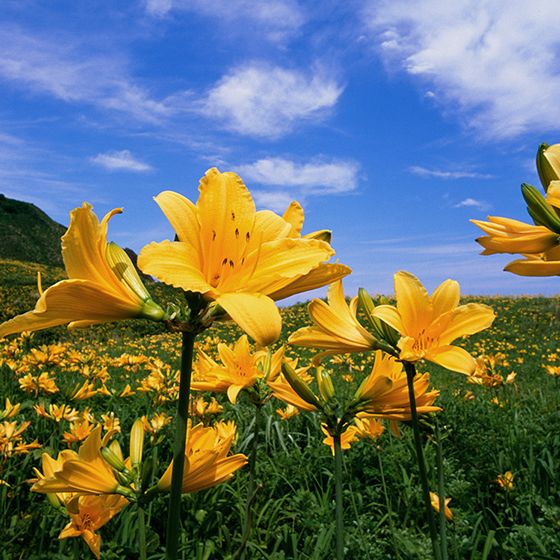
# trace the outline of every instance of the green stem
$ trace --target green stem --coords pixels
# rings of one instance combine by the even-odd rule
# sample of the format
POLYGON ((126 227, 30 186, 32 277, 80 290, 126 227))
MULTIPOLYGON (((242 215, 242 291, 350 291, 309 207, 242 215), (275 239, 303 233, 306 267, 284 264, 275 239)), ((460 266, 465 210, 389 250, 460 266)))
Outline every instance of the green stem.
POLYGON ((386 481, 384 473, 383 463, 380 450, 378 450, 377 453, 378 460, 380 473, 388 515, 389 523, 393 545, 397 559, 400 559, 400 554, 399 550, 397 546, 396 535, 391 504, 388 493, 387 488, 386 481))
POLYGON ((341 436, 337 428, 333 437, 334 445, 335 477, 335 493, 336 515, 336 560, 343 560, 344 556, 344 530, 343 507, 342 482, 342 459, 341 436))
POLYGON ((167 544, 166 553, 168 560, 177 560, 180 526, 182 487, 186 444, 189 401, 195 334, 184 331, 182 335, 182 347, 180 381, 177 412, 177 416, 175 420, 175 436, 173 461, 166 540, 167 544))
POLYGON ((258 444, 261 420, 261 415, 262 403, 255 404, 255 412, 252 445, 248 461, 249 469, 249 480, 245 510, 244 529, 241 543, 234 556, 234 560, 243 556, 253 528, 253 510, 252 506, 256 496, 257 490, 256 471, 258 444))
POLYGON ((419 425, 414 388, 414 378, 416 374, 415 364, 408 362, 403 362, 407 376, 407 380, 413 429, 416 454, 422 490, 428 521, 433 553, 435 560, 441 560, 440 550, 438 544, 436 528, 430 497, 426 467, 421 439, 419 425))
POLYGON ((448 560, 448 553, 446 529, 445 506, 444 470, 443 468, 442 449, 442 443, 440 435, 439 423, 436 419, 435 428, 435 434, 437 443, 436 452, 436 458, 438 473, 438 490, 440 510, 439 511, 440 539, 440 543, 442 560, 448 560))
POLYGON ((139 556, 140 560, 147 560, 146 545, 146 534, 145 513, 143 507, 139 506, 138 509, 138 527, 139 549, 139 556))

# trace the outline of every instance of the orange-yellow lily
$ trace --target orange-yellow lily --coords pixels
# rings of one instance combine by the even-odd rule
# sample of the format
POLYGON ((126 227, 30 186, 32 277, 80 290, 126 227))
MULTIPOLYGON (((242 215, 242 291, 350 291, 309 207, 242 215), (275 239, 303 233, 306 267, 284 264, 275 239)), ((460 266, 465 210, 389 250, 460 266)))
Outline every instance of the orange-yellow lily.
POLYGON ((100 436, 101 426, 97 426, 90 434, 80 448, 78 454, 72 457, 64 456, 63 462, 52 466, 53 473, 48 477, 42 478, 33 485, 32 491, 43 493, 64 493, 73 492, 83 494, 117 494, 126 490, 119 483, 112 468, 104 459, 100 451, 103 444, 100 436))
POLYGON ((190 386, 194 390, 206 390, 218 392, 226 392, 231 403, 236 404, 238 394, 242 390, 253 386, 258 379, 263 377, 264 373, 258 362, 263 352, 251 353, 248 339, 246 335, 242 335, 232 347, 222 343, 217 346, 222 365, 215 363, 207 367, 213 360, 204 355, 201 363, 203 370, 202 379, 198 382, 196 373, 190 386))
MULTIPOLYGON (((430 492, 430 499, 432 507, 436 512, 440 512, 440 499, 438 495, 434 492, 430 492)), ((453 517, 453 513, 448 506, 452 498, 445 498, 444 503, 444 515, 447 521, 451 521, 453 517)))
POLYGON ((328 303, 318 299, 312 300, 308 307, 309 314, 315 326, 300 328, 289 337, 288 342, 295 345, 319 348, 326 350, 317 356, 316 360, 323 356, 330 354, 366 351, 374 349, 376 340, 359 322, 356 317, 358 301, 357 297, 351 298, 349 305, 346 301, 343 290, 342 281, 338 281, 330 285, 328 292, 328 303))
MULTIPOLYGON (((214 486, 232 477, 235 472, 247 463, 247 457, 243 454, 238 454, 227 456, 236 434, 236 429, 234 423, 219 422, 211 427, 206 427, 202 424, 198 424, 187 431, 182 491, 184 493, 194 492, 214 486)), ((171 485, 172 461, 156 486, 159 490, 168 491, 171 485)))
POLYGON ((113 215, 120 213, 121 209, 111 210, 100 223, 89 204, 85 203, 72 211, 68 230, 62 238, 62 255, 69 279, 61 281, 43 291, 39 282, 40 297, 34 310, 18 316, 0 325, 0 338, 17 332, 37 330, 68 323, 71 328, 97 323, 139 317, 160 320, 164 317, 164 312, 151 298, 125 252, 115 244, 107 244, 106 237, 108 221, 113 215))
POLYGON ((64 528, 59 535, 59 539, 63 539, 71 537, 82 537, 96 558, 100 559, 101 537, 95 531, 104 525, 124 508, 129 503, 123 496, 115 495, 103 495, 99 496, 80 496, 72 506, 68 508, 71 520, 64 528))
MULTIPOLYGON (((359 405, 360 412, 366 412, 370 417, 382 418, 399 421, 406 421, 411 419, 411 415, 406 373, 403 369, 402 363, 378 350, 375 355, 375 361, 371 373, 362 383, 356 392, 354 398, 359 405)), ((428 391, 429 383, 429 374, 425 373, 414 378, 414 390, 417 410, 419 414, 425 414, 440 411, 440 407, 432 405, 440 391, 428 391)))
POLYGON ((334 253, 328 242, 300 235, 304 215, 299 205, 291 205, 282 218, 270 211, 256 211, 252 197, 239 176, 230 172, 222 173, 212 167, 201 180, 199 188, 200 195, 196 205, 178 193, 167 191, 160 193, 155 199, 175 230, 178 241, 153 242, 142 249, 138 262, 142 270, 177 288, 202 294, 206 300, 213 300, 258 343, 265 346, 279 338, 281 327, 281 317, 273 301, 304 291, 325 285, 348 274, 351 269, 342 265, 325 263, 334 253))
POLYGON ((401 361, 415 362, 424 359, 431 361, 451 370, 467 374, 472 373, 476 367, 476 361, 467 351, 451 344, 455 339, 476 333, 490 326, 495 318, 493 310, 487 305, 471 303, 459 306, 460 289, 457 281, 445 280, 430 296, 417 278, 408 272, 400 271, 395 274, 394 279, 395 293, 397 301, 397 306, 383 305, 374 308, 373 315, 384 321, 396 330, 401 336, 398 345, 401 361))

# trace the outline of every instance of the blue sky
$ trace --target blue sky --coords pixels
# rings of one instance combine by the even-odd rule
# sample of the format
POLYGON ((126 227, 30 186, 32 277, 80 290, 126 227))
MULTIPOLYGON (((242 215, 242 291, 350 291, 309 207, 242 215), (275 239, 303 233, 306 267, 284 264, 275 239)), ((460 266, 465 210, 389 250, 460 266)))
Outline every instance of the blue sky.
POLYGON ((362 286, 374 293, 391 293, 393 272, 404 269, 416 274, 430 290, 449 277, 459 281, 465 294, 558 294, 557 278, 522 278, 501 271, 509 256, 482 257, 474 239, 480 233, 468 220, 496 214, 528 221, 519 187, 523 181, 539 185, 533 158, 540 142, 560 143, 560 61, 560 13, 554 0, 504 3, 500 0, 424 1, 421 11, 413 1, 299 2, 295 0, 152 0, 97 2, 5 0, 0 18, 0 84, 0 193, 34 203, 66 226, 70 209, 90 200, 99 216, 114 207, 124 207, 124 214, 110 221, 110 239, 139 251, 144 244, 174 235, 152 197, 164 189, 173 189, 196 201, 198 180, 209 166, 240 173, 259 206, 281 212, 293 198, 301 202, 306 212, 305 232, 330 227, 338 259, 354 269, 344 286, 349 295, 362 286))

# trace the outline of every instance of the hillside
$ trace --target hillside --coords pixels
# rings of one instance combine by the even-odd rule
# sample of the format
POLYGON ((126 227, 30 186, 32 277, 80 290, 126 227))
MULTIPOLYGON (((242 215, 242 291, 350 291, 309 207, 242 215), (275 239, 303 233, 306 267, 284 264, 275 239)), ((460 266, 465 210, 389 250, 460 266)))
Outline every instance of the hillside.
POLYGON ((62 266, 60 239, 66 228, 53 220, 33 204, 11 199, 0 194, 0 258, 32 262, 56 266, 62 266))

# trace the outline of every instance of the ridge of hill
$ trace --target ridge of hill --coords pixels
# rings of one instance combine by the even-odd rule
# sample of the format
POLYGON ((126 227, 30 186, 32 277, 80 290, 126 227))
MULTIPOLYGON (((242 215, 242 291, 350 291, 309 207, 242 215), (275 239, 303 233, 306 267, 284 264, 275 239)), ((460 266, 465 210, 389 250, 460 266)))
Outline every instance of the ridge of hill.
POLYGON ((0 258, 44 264, 58 267, 62 266, 61 245, 60 238, 67 231, 65 227, 51 219, 48 215, 33 204, 9 198, 0 193, 0 258))

